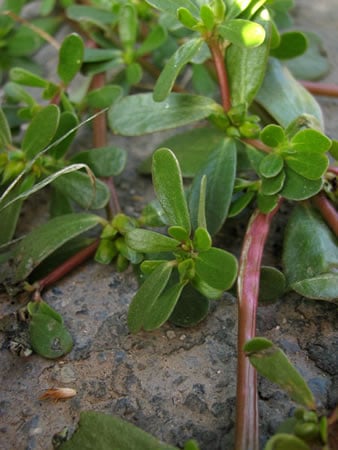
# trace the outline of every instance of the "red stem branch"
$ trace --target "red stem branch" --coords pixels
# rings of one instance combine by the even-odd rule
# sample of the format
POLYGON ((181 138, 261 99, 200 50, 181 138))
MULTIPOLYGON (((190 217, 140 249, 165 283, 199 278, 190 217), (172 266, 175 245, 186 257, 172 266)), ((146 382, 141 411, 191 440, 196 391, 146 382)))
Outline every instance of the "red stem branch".
POLYGON ((211 40, 208 44, 212 56, 216 71, 219 84, 222 102, 223 107, 226 112, 230 111, 231 106, 230 91, 229 86, 228 77, 224 60, 224 53, 221 48, 219 44, 215 40, 211 40))
POLYGON ((325 220, 335 234, 338 237, 338 212, 334 206, 326 196, 324 193, 320 193, 312 198, 315 205, 318 209, 325 220))
POLYGON ((327 96, 332 97, 338 97, 338 85, 331 83, 323 83, 307 81, 301 81, 301 84, 310 92, 315 95, 327 96))
POLYGON ((77 267, 91 257, 95 252, 99 243, 98 239, 91 244, 87 247, 81 250, 63 263, 46 276, 34 284, 35 289, 41 292, 44 288, 48 287, 56 282, 66 275, 72 270, 77 267))
POLYGON ((244 344, 255 336, 256 332, 256 315, 258 299, 261 263, 264 247, 269 231, 271 222, 273 217, 279 208, 279 204, 273 211, 266 215, 257 209, 253 214, 248 225, 244 240, 240 258, 238 282, 237 281, 238 295, 238 351, 237 384, 236 428, 235 443, 236 450, 259 450, 259 429, 257 379, 256 371, 250 363, 243 350, 244 344))

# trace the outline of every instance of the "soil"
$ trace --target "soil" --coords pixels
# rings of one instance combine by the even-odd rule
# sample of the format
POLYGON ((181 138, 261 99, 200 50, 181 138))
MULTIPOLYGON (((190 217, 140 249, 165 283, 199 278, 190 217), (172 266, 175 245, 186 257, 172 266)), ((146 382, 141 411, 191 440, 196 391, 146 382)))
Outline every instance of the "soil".
MULTIPOLYGON (((203 323, 191 329, 178 328, 168 324, 155 332, 132 335, 127 331, 126 318, 128 306, 137 288, 137 281, 132 272, 116 273, 113 268, 89 262, 45 292, 44 299, 61 314, 75 341, 73 350, 63 358, 51 362, 36 355, 21 358, 8 351, 4 335, 0 335, 1 392, 0 397, 0 449, 5 450, 50 450, 52 436, 66 426, 74 430, 81 411, 86 410, 106 412, 126 419, 168 443, 179 446, 192 437, 198 441, 202 450, 231 450, 234 445, 234 433, 236 370, 237 304, 235 296, 227 294, 220 300, 212 303, 209 316, 203 323), (68 387, 76 389, 77 395, 71 400, 56 402, 38 400, 44 390, 52 387, 68 387)), ((337 308, 334 304, 307 300, 289 292, 272 305, 259 307, 257 335, 265 336, 281 346, 308 382, 319 404, 331 410, 338 401, 337 320, 337 308)), ((116 180, 126 214, 135 214, 152 195, 150 180, 139 176, 136 171, 137 164, 154 149, 162 137, 114 138, 114 142, 129 150, 128 169, 116 180)), ((337 45, 338 11, 335 0, 325 0, 309 4, 306 0, 300 0, 295 11, 296 24, 304 28, 317 31, 322 37, 333 66, 325 81, 336 82, 338 78, 338 50, 337 45)), ((292 413, 295 406, 286 395, 264 379, 259 380, 259 402, 261 426, 261 446, 273 434, 281 421, 292 413)), ((288 210, 285 206, 275 223, 266 249, 266 260, 278 263, 285 218, 288 210)), ((228 249, 238 255, 244 228, 243 222, 232 220, 222 232, 220 238, 228 249)), ((327 131, 331 137, 338 139, 337 119, 338 115, 338 100, 319 98, 326 121, 327 131)), ((0 316, 19 307, 2 294, 0 298, 0 316)), ((44 218, 45 204, 40 212, 44 218)))

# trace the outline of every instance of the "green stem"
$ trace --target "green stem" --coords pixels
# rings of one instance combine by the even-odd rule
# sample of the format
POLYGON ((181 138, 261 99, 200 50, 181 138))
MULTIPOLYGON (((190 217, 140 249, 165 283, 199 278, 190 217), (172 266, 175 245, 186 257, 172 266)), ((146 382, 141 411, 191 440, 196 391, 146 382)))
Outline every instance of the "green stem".
POLYGON ((237 378, 236 423, 235 450, 259 450, 259 429, 258 406, 257 380, 256 371, 250 363, 243 350, 244 344, 256 335, 256 315, 258 300, 261 263, 264 247, 269 231, 272 219, 279 208, 279 204, 273 211, 266 215, 256 209, 249 222, 243 243, 240 260, 237 285, 238 293, 238 355, 237 378))
POLYGON ((226 66, 224 62, 224 53, 218 42, 214 40, 209 40, 208 45, 212 56, 216 71, 220 90, 223 108, 227 112, 230 110, 231 106, 230 91, 226 66))

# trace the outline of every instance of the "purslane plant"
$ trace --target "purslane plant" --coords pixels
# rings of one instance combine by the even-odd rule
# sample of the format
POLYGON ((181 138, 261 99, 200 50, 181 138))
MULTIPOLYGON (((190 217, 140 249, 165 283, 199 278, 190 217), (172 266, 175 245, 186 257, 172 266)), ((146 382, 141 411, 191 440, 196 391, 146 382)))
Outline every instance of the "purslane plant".
MULTIPOLYGON (((83 6, 72 1, 63 3, 65 18, 80 27, 81 36, 72 32, 60 45, 51 38, 46 38, 59 52, 57 71, 59 83, 46 80, 21 61, 21 67, 12 67, 4 89, 8 102, 0 116, 2 190, 0 201, 0 213, 6 226, 1 243, 6 244, 13 238, 23 199, 50 183, 53 188, 52 212, 55 217, 13 246, 4 247, 0 280, 10 293, 23 289, 33 293, 36 305, 28 306, 30 334, 34 350, 47 357, 56 357, 70 349, 69 337, 58 314, 46 306, 39 292, 93 253, 97 262, 108 264, 114 260, 119 271, 141 263, 143 283, 133 299, 128 312, 128 324, 131 332, 156 329, 168 319, 181 326, 194 325, 206 316, 210 299, 217 298, 234 283, 237 273, 237 260, 228 252, 212 246, 211 242, 226 220, 254 207, 243 242, 237 281, 239 313, 237 415, 236 449, 258 448, 258 432, 256 375, 244 351, 244 344, 255 336, 255 319, 259 292, 263 282, 281 286, 276 295, 288 288, 313 299, 333 301, 337 298, 337 257, 335 236, 338 220, 334 205, 337 201, 337 168, 329 163, 328 152, 337 159, 337 143, 325 136, 322 115, 318 104, 281 63, 291 59, 306 58, 307 46, 317 48, 311 35, 280 29, 289 24, 290 1, 207 1, 189 0, 170 2, 151 0, 145 2, 117 1, 110 5, 101 0, 83 6), (127 154, 121 149, 106 144, 106 112, 93 117, 93 149, 69 157, 69 149, 83 112, 108 108, 108 125, 114 133, 132 136, 193 124, 199 125, 165 141, 141 170, 152 174, 159 205, 151 204, 137 220, 121 214, 112 178, 123 170, 127 154), (283 254, 284 274, 272 268, 261 268, 261 260, 271 221, 284 200, 299 202, 289 219, 283 254), (73 255, 47 276, 34 277, 34 269, 53 256, 64 252, 64 243, 73 243, 73 255), (85 208, 107 208, 107 220, 94 214, 72 212, 74 202, 85 208), (19 146, 13 143, 12 130, 26 121, 31 121, 19 146), (153 92, 133 93, 132 87, 147 88, 149 84, 145 71, 156 77, 153 92), (27 86, 37 89, 50 104, 42 107, 26 90, 27 86), (79 240, 81 233, 101 225, 99 239, 79 240), (50 350, 50 343, 57 332, 65 342, 56 356, 50 350), (69 88, 79 70, 87 77, 74 95, 69 88), (169 237, 144 228, 155 224, 167 225, 169 237), (180 85, 182 73, 191 78, 192 90, 180 85), (183 189, 182 175, 194 178, 186 193, 183 189), (47 324, 54 331, 46 335, 47 324), (14 121, 10 106, 16 113, 14 121)), ((15 24, 23 4, 13 7, 5 1, 2 16, 11 62, 17 32, 15 24)), ((35 26, 27 29, 45 39, 45 30, 35 26)), ((48 14, 54 2, 42 2, 42 14, 48 14)), ((325 64, 319 60, 314 78, 325 72, 325 64)))

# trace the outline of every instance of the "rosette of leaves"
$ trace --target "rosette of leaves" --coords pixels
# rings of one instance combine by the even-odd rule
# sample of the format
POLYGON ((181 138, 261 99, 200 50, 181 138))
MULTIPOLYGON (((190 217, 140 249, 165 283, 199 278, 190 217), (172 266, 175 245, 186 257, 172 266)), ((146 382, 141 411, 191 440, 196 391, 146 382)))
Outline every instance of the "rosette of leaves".
POLYGON ((266 126, 259 135, 262 142, 271 148, 271 152, 267 154, 254 150, 249 150, 250 159, 261 180, 258 195, 258 205, 262 212, 268 213, 273 210, 281 196, 287 199, 299 201, 309 198, 316 194, 322 189, 325 173, 330 162, 326 153, 331 148, 331 140, 319 131, 313 128, 300 129, 293 134, 294 122, 285 131, 281 126, 273 124, 266 126))
POLYGON ((223 292, 233 286, 237 273, 237 260, 232 254, 212 246, 211 238, 206 227, 205 206, 206 176, 201 180, 199 201, 194 212, 189 211, 188 204, 185 196, 179 164, 173 153, 168 148, 161 148, 154 153, 152 171, 155 191, 166 216, 169 236, 145 229, 135 229, 127 233, 125 238, 128 246, 138 252, 142 252, 153 257, 142 261, 141 270, 145 276, 145 280, 132 300, 128 314, 128 325, 133 334, 142 329, 151 330, 158 328, 169 319, 178 325, 188 326, 196 324, 205 317, 208 311, 209 299, 219 298, 223 292), (191 218, 193 214, 197 217, 197 225, 193 228, 191 218))

